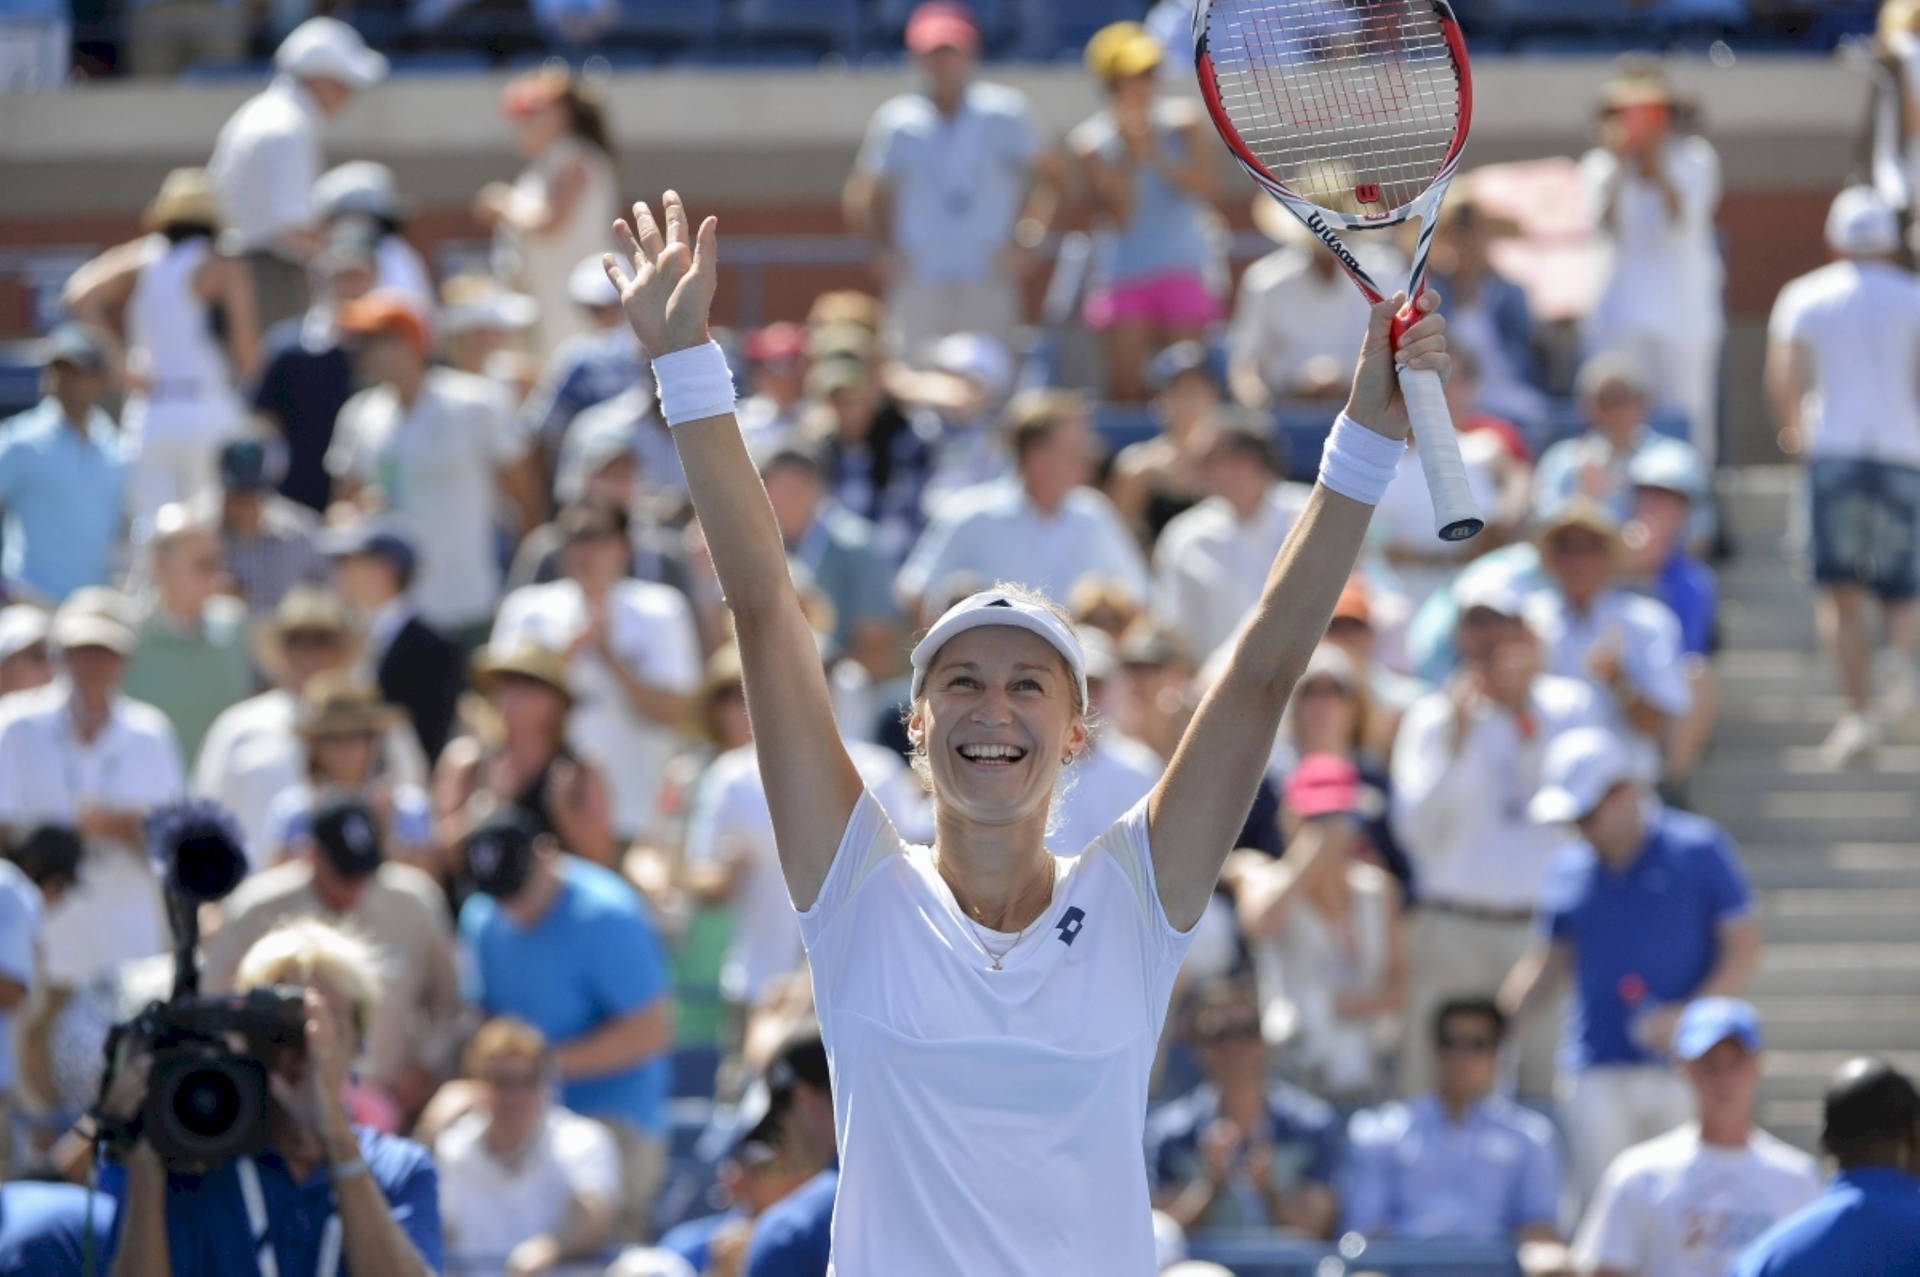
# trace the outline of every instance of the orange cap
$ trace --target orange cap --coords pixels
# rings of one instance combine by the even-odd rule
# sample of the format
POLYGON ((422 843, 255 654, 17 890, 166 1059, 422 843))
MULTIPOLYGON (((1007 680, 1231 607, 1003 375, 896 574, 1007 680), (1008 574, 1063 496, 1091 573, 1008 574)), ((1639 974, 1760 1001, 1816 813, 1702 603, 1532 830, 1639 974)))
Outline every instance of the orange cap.
POLYGON ((1356 576, 1351 578, 1338 598, 1332 613, 1332 620, 1349 619, 1370 625, 1370 595, 1363 578, 1356 576))
POLYGON ((405 296, 389 290, 377 290, 341 306, 336 317, 337 326, 344 333, 361 336, 382 335, 398 336, 410 342, 418 352, 425 353, 431 344, 425 320, 405 296))

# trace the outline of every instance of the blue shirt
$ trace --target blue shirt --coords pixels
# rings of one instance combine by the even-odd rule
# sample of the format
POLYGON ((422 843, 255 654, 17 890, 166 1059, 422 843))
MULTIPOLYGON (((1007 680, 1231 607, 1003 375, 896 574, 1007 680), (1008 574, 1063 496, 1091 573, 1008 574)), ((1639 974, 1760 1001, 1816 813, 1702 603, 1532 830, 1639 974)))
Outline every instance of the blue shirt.
POLYGON ((1435 1096, 1355 1113, 1349 1127, 1348 1156, 1342 1183, 1343 1227, 1375 1238, 1509 1241, 1530 1224, 1553 1224, 1557 1217, 1560 1170, 1550 1121, 1497 1095, 1477 1104, 1459 1125, 1449 1120, 1435 1096))
POLYGON ((830 1251, 830 1229, 837 1185, 837 1170, 824 1170, 763 1213, 757 1223, 747 1253, 743 1277, 825 1277, 830 1251))
POLYGON ((664 1234, 656 1244, 661 1249, 670 1251, 684 1259, 698 1274, 707 1271, 712 1243, 721 1230, 748 1217, 736 1209, 701 1217, 681 1223, 664 1234))
POLYGON ((295 316, 271 328, 263 338, 262 372, 251 396, 251 407, 275 421, 287 446, 286 470, 279 487, 281 495, 323 513, 330 499, 332 480, 324 465, 340 409, 352 395, 356 385, 351 360, 344 347, 327 336, 308 332, 308 320, 295 316))
POLYGON ((1920 1272, 1920 1180, 1889 1167, 1869 1167, 1839 1171, 1825 1194, 1754 1241, 1733 1265, 1728 1277, 1909 1277, 1920 1272))
MULTIPOLYGON (((473 985, 471 996, 489 1016, 512 1015, 530 1022, 555 1045, 564 1045, 604 1025, 647 1008, 670 992, 671 978, 660 940, 645 904, 630 885, 609 870, 574 857, 564 857, 558 868, 563 883, 551 907, 539 921, 524 929, 490 897, 476 893, 461 910, 460 928, 473 985)), ((595 1118, 613 1117, 649 1134, 665 1134, 670 1064, 663 1053, 616 1074, 570 1080, 562 1085, 562 1104, 575 1112, 595 1118)))
POLYGON ((1564 849, 1548 867, 1539 922, 1553 941, 1573 949, 1575 979, 1562 1046, 1563 1072, 1599 1065, 1657 1063, 1632 1039, 1632 1021, 1643 1011, 1693 998, 1719 956, 1719 926, 1749 913, 1752 895, 1729 838, 1709 820, 1687 813, 1656 808, 1640 855, 1623 873, 1607 869, 1584 840, 1564 849))
POLYGON ((1691 655, 1708 655, 1717 649, 1717 583, 1710 568, 1681 551, 1675 551, 1662 567, 1651 592, 1673 612, 1681 627, 1682 652, 1691 655))
MULTIPOLYGON (((1131 165, 1129 217, 1124 225, 1100 225, 1094 232, 1093 277, 1099 286, 1108 287, 1170 274, 1204 275, 1213 260, 1211 204, 1173 184, 1158 165, 1131 165)), ((1195 106, 1184 99, 1162 99, 1150 107, 1150 125, 1169 169, 1187 164, 1191 129, 1202 120, 1195 106)), ((1095 154, 1126 173, 1127 150, 1110 110, 1104 109, 1075 128, 1069 143, 1079 152, 1095 154)))
MULTIPOLYGON (((195 1277, 255 1277, 259 1270, 237 1162, 231 1161, 203 1175, 168 1172, 166 1223, 172 1272, 195 1277)), ((444 1266, 437 1171, 426 1149, 412 1141, 360 1127, 355 1131, 370 1173, 389 1204, 398 1226, 434 1273, 444 1266)), ((281 1156, 271 1150, 255 1159, 274 1253, 281 1274, 315 1274, 326 1225, 335 1212, 329 1171, 322 1166, 296 1186, 281 1156)), ((109 1165, 101 1173, 101 1190, 122 1202, 128 1181, 125 1165, 109 1165)), ((106 1255, 112 1256, 126 1212, 120 1210, 106 1255)), ((348 1274, 343 1246, 341 1274, 348 1274)))
POLYGON ((0 425, 0 504, 5 510, 4 553, 0 560, 6 579, 55 604, 80 588, 106 584, 114 567, 114 555, 124 523, 127 450, 119 432, 105 413, 95 408, 84 436, 69 426, 58 403, 51 398, 0 425))
MULTIPOLYGON (((1273 1147, 1273 1182, 1280 1192, 1292 1192, 1308 1182, 1332 1187, 1336 1180, 1340 1153, 1338 1123, 1331 1107, 1305 1091, 1281 1082, 1270 1086, 1267 1097, 1269 1118, 1264 1137, 1273 1147)), ((1146 1144, 1150 1177, 1156 1191, 1182 1187, 1205 1174, 1200 1142, 1203 1134, 1219 1115, 1219 1096, 1212 1084, 1204 1084, 1148 1116, 1146 1144)), ((1239 1165, 1207 1218, 1206 1229, 1270 1226, 1262 1197, 1239 1165)))
MULTIPOLYGON (((547 371, 533 389, 520 412, 525 433, 538 439, 549 452, 556 454, 571 422, 585 409, 607 401, 641 383, 642 366, 639 349, 624 322, 610 330, 576 336, 563 344, 549 360, 547 371)), ((650 387, 642 386, 650 401, 650 387)))
POLYGON ((91 1194, 91 1218, 89 1222, 89 1192, 76 1185, 22 1181, 0 1185, 0 1277, 91 1277, 86 1267, 89 1227, 92 1233, 93 1273, 106 1272, 106 1242, 113 1228, 114 1199, 101 1193, 91 1194))
MULTIPOLYGON (((12 861, 0 860, 0 978, 31 988, 34 974, 34 944, 39 931, 43 907, 39 891, 12 861)), ((11 1014, 0 1010, 0 1097, 6 1096, 14 1086, 16 1069, 12 1039, 11 1014)))

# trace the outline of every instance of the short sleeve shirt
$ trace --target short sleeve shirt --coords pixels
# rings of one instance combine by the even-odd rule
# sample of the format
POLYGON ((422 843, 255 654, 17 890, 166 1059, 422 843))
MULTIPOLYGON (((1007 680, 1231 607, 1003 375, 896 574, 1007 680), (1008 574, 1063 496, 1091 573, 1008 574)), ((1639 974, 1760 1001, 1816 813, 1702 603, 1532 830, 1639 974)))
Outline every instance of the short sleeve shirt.
MULTIPOLYGON (((1296 1192, 1310 1183, 1332 1188, 1339 1173, 1340 1134, 1334 1110, 1311 1094, 1285 1084, 1274 1084, 1268 1091, 1268 1121, 1262 1136, 1274 1148, 1274 1184, 1282 1192, 1296 1192)), ((1201 1143, 1207 1129, 1219 1115, 1219 1095, 1211 1085, 1204 1084, 1158 1111, 1148 1127, 1146 1146, 1150 1170, 1156 1189, 1183 1187, 1205 1174, 1201 1143)), ((1271 1226, 1263 1202, 1242 1168, 1238 1169, 1206 1220, 1208 1228, 1271 1226)))
POLYGON ((1425 1096, 1408 1102, 1360 1112, 1352 1120, 1342 1187, 1343 1227, 1370 1236, 1412 1240, 1445 1239, 1508 1241, 1529 1225, 1554 1224, 1559 1211, 1560 1169, 1550 1121, 1495 1095, 1474 1106, 1459 1123, 1450 1120, 1436 1098, 1425 1096))
POLYGON ((1913 390, 1920 378, 1920 280, 1892 263, 1843 261, 1832 263, 1789 283, 1776 299, 1768 330, 1771 342, 1799 344, 1811 354, 1813 379, 1801 404, 1809 456, 1878 460, 1920 469, 1920 399, 1913 390))
POLYGON ((0 567, 8 581, 55 605, 79 588, 107 583, 125 522, 126 448, 117 430, 103 412, 96 411, 83 435, 67 424, 56 402, 50 399, 0 425, 0 505, 5 511, 4 539, 0 543, 0 567))

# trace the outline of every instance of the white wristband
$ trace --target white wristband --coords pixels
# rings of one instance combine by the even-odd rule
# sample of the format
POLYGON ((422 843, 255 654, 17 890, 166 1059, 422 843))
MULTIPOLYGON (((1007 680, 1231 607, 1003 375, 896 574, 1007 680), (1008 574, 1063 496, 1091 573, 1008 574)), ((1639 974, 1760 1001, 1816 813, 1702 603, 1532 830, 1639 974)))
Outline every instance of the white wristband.
POLYGON ((688 422, 730 414, 735 409, 736 389, 724 353, 717 343, 710 341, 706 344, 657 356, 652 363, 661 413, 669 428, 688 422))
POLYGON ((1394 475, 1405 448, 1404 440, 1393 439, 1359 424, 1342 412, 1337 418, 1325 444, 1319 472, 1319 481, 1330 490, 1368 505, 1377 505, 1394 475))

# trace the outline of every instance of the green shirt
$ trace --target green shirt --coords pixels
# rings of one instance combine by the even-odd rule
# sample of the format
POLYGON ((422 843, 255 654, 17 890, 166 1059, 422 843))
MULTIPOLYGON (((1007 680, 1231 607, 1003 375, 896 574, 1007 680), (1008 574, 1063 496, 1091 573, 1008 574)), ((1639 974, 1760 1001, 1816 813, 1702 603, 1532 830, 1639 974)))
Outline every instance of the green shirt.
POLYGON ((174 619, 155 608, 138 627, 139 646, 129 660, 123 685, 123 694, 158 707, 173 725, 183 758, 190 767, 211 724, 224 709, 252 695, 258 687, 248 647, 247 613, 244 602, 220 595, 207 602, 197 632, 184 631, 174 619))

